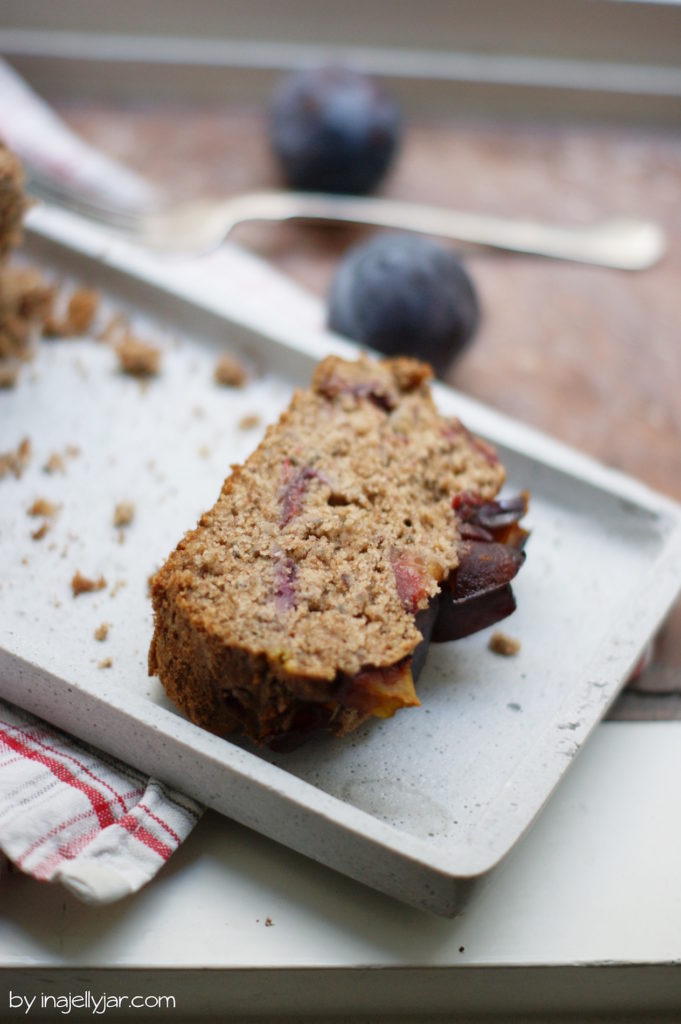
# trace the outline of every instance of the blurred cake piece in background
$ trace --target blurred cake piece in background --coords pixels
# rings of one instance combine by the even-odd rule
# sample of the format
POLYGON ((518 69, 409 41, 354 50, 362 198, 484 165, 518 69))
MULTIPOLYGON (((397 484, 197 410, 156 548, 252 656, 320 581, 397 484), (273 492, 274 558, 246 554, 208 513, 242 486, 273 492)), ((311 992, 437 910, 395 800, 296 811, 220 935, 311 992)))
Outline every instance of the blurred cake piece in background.
POLYGON ((17 245, 21 237, 21 223, 27 205, 23 187, 24 181, 24 174, 20 163, 16 156, 0 141, 0 258, 4 258, 10 249, 17 245))

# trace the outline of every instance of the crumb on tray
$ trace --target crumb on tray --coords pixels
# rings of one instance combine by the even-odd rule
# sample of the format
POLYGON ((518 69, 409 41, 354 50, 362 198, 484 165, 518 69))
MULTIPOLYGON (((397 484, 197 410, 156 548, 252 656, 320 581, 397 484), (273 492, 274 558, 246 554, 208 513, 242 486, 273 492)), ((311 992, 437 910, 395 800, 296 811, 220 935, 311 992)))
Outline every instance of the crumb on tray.
POLYGON ((96 315, 100 300, 99 292, 90 288, 82 287, 77 289, 72 293, 67 307, 66 320, 69 326, 70 333, 79 335, 87 332, 91 327, 96 315))
POLYGON ((492 635, 489 642, 489 649, 494 653, 506 657, 510 657, 514 656, 520 651, 521 647, 520 641, 500 631, 495 631, 492 635))
POLYGON ((223 354, 218 360, 215 366, 214 373, 214 379, 217 384, 228 387, 233 387, 238 388, 243 387, 246 381, 246 372, 242 364, 232 356, 228 354, 223 354))
POLYGON ((27 515, 34 517, 40 516, 50 518, 57 514, 58 506, 43 497, 37 497, 27 510, 27 515))
POLYGON ((9 474, 13 474, 16 478, 20 478, 28 465, 32 453, 30 438, 24 438, 20 443, 16 450, 11 450, 0 454, 0 479, 9 474))
POLYGON ((126 374, 139 377, 157 376, 160 371, 161 357, 161 350, 128 332, 115 348, 121 371, 126 374))
POLYGON ((113 520, 114 527, 123 527, 131 524, 135 515, 135 506, 133 502, 127 501, 121 501, 115 506, 113 520))
POLYGON ((105 622, 97 627, 94 632, 94 637, 97 641, 102 642, 107 639, 108 634, 109 630, 109 624, 105 622))
POLYGON ((249 430, 258 427, 261 421, 260 415, 256 413, 250 413, 244 415, 238 422, 238 428, 241 430, 249 430))
POLYGON ((65 466, 63 458, 58 452, 52 452, 42 468, 45 473, 52 474, 58 472, 65 472, 65 466))
POLYGON ((76 597, 83 593, 102 590, 107 586, 106 579, 102 576, 95 580, 89 578, 80 573, 80 571, 76 571, 71 582, 71 587, 73 592, 73 596, 76 597))
POLYGON ((111 657, 107 657, 98 662, 97 668, 101 669, 107 669, 113 667, 113 660, 111 657))
POLYGON ((36 530, 31 533, 31 537, 34 541, 38 541, 43 539, 49 530, 49 526, 48 522, 44 521, 36 530))
POLYGON ((77 287, 71 294, 63 317, 59 317, 53 312, 44 322, 44 335, 51 337, 58 337, 81 336, 87 333, 94 321, 99 306, 100 298, 99 292, 94 289, 86 287, 77 287))

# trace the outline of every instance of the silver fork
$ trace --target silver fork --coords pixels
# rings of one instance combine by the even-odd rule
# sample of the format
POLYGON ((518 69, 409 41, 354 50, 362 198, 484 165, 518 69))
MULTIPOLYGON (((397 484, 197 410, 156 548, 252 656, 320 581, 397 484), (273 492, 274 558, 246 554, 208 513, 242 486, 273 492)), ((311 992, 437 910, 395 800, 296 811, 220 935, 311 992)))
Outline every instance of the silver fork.
POLYGON ((426 234, 491 248, 629 270, 643 270, 655 264, 665 252, 665 239, 659 227, 650 221, 630 219, 611 220, 588 225, 563 226, 453 210, 391 199, 285 191, 260 191, 217 200, 207 199, 160 205, 152 210, 125 208, 79 193, 66 183, 29 171, 28 188, 32 195, 104 225, 146 247, 172 252, 202 253, 218 247, 236 226, 246 222, 300 220, 353 223, 426 234))

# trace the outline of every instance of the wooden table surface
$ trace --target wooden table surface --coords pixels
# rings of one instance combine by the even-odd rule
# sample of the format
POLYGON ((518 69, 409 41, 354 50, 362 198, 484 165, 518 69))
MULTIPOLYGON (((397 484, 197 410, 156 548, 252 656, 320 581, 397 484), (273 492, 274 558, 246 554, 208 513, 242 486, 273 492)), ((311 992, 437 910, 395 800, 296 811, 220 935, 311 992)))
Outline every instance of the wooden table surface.
MULTIPOLYGON (((470 249, 463 254, 481 297, 484 319, 476 339, 450 372, 447 380, 459 389, 582 450, 681 501, 681 134, 667 131, 571 125, 452 121, 408 122, 399 159, 382 190, 386 195, 493 213, 579 223, 614 216, 654 218, 667 232, 668 252, 660 264, 647 272, 633 273, 470 249)), ((227 194, 280 184, 266 141, 265 117, 260 109, 138 107, 66 102, 56 105, 69 124, 93 143, 181 195, 227 194)), ((251 225, 240 227, 233 237, 312 291, 324 296, 340 256, 351 243, 364 237, 364 229, 291 225, 251 225)), ((653 662, 622 696, 610 713, 616 718, 681 718, 681 606, 679 602, 656 640, 653 662)))

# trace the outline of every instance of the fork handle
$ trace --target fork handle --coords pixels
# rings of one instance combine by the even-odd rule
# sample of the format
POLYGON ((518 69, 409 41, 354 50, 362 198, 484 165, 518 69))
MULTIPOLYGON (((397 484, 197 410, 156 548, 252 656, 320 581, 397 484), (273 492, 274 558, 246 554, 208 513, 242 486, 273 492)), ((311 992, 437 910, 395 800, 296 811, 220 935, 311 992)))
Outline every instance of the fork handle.
POLYGON ((612 220, 590 225, 563 226, 439 208, 391 199, 305 193, 282 192, 256 192, 244 198, 243 213, 231 218, 232 223, 256 220, 280 220, 303 219, 336 221, 418 232, 487 247, 630 270, 646 269, 658 261, 665 250, 664 236, 656 224, 643 220, 612 220))

